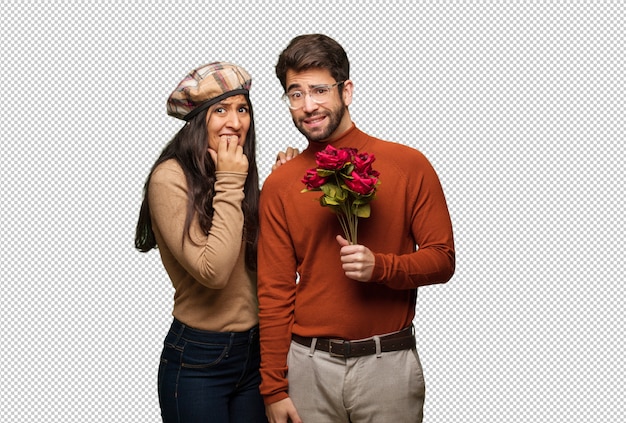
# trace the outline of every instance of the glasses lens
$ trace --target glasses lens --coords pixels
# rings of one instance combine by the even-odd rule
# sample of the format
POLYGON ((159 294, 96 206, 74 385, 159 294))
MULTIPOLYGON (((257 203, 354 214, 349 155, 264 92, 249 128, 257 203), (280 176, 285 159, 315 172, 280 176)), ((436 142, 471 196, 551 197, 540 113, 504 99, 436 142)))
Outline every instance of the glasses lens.
POLYGON ((303 107, 307 95, 316 103, 322 103, 328 100, 329 94, 332 88, 343 83, 343 81, 330 85, 323 85, 314 87, 310 90, 305 92, 301 91, 295 91, 284 94, 282 98, 288 106, 293 109, 297 109, 303 107))
POLYGON ((293 108, 297 108, 301 107, 304 103, 305 94, 299 91, 293 91, 295 92, 288 93, 287 96, 289 100, 290 106, 293 108))
POLYGON ((312 100, 319 103, 325 101, 325 99, 330 90, 330 88, 325 86, 323 87, 317 87, 311 90, 309 94, 311 96, 312 100))

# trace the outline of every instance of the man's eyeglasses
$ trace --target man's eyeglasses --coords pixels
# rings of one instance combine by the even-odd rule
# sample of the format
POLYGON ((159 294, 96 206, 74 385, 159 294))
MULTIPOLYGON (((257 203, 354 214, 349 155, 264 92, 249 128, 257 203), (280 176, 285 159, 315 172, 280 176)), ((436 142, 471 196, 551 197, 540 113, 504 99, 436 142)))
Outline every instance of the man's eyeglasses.
POLYGON ((325 85, 316 85, 305 91, 299 90, 293 90, 282 95, 281 99, 285 102, 290 109, 298 109, 304 107, 306 95, 309 95, 312 101, 319 104, 323 103, 329 99, 331 90, 335 87, 344 83, 346 81, 342 81, 334 84, 325 85))

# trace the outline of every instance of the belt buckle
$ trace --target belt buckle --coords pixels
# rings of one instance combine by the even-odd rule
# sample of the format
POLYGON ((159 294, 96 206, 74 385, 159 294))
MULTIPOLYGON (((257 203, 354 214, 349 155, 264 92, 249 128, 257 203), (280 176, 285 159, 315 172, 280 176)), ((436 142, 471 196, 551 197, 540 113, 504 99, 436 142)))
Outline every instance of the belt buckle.
POLYGON ((336 357, 347 358, 350 354, 351 346, 350 342, 342 339, 329 339, 329 353, 331 357, 336 357))

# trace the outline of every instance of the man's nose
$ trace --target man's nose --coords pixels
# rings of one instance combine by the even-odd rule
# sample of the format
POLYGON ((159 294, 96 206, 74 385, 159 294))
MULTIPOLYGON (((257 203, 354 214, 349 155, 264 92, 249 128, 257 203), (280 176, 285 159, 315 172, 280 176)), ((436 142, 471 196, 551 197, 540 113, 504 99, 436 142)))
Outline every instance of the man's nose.
POLYGON ((303 111, 308 112, 306 113, 316 110, 319 106, 319 104, 313 100, 312 96, 309 93, 305 94, 304 99, 303 111))

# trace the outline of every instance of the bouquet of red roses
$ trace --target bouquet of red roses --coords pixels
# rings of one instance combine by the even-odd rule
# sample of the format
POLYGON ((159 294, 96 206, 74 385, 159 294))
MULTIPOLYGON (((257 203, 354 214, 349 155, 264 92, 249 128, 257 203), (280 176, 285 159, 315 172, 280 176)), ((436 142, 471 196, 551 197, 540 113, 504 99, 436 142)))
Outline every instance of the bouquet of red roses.
POLYGON ((357 226, 359 217, 366 218, 370 216, 371 209, 369 204, 375 197, 376 186, 380 184, 379 178, 380 173, 371 167, 376 157, 367 153, 359 153, 355 148, 345 148, 337 149, 329 144, 323 151, 316 153, 316 159, 317 167, 307 170, 302 182, 307 187, 300 192, 317 191, 322 191, 323 195, 319 199, 321 205, 331 208, 337 215, 347 240, 352 244, 357 244, 357 226))

